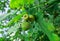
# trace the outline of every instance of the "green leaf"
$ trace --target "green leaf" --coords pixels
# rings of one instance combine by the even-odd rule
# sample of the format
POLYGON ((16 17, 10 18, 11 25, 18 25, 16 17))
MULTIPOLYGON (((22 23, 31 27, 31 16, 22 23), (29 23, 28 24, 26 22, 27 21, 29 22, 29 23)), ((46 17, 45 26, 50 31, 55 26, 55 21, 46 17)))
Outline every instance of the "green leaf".
POLYGON ((31 4, 35 1, 33 0, 11 0, 10 3, 10 7, 13 8, 18 8, 25 5, 30 4, 31 4))
POLYGON ((10 26, 15 23, 19 21, 23 15, 24 14, 18 14, 18 15, 11 19, 6 26, 10 26))
POLYGON ((18 24, 17 22, 15 25, 10 28, 7 32, 9 34, 10 34, 17 31, 20 26, 19 22, 18 24))
POLYGON ((5 19, 9 16, 11 15, 15 15, 16 14, 18 10, 17 10, 13 13, 4 14, 3 17, 1 15, 0 18, 1 16, 0 21, 1 21, 5 19))
POLYGON ((44 20, 43 19, 42 15, 43 17, 42 13, 43 14, 40 10, 40 13, 37 14, 38 20, 37 18, 37 22, 41 27, 42 31, 49 37, 50 41, 59 41, 59 37, 57 35, 56 37, 53 35, 51 34, 54 33, 50 31, 55 29, 54 28, 53 24, 52 26, 51 23, 48 23, 44 20), (50 30, 48 29, 49 27, 50 29, 50 30), (54 38, 56 38, 57 36, 57 39, 54 38), (53 28, 53 29, 52 29, 52 28, 53 28))

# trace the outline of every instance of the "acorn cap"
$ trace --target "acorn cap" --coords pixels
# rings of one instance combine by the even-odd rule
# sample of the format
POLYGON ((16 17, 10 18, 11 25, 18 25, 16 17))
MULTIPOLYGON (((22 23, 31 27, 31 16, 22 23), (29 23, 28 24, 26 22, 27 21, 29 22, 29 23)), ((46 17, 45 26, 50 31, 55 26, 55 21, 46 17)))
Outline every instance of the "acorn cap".
POLYGON ((23 17, 24 20, 28 20, 28 14, 24 14, 23 17))

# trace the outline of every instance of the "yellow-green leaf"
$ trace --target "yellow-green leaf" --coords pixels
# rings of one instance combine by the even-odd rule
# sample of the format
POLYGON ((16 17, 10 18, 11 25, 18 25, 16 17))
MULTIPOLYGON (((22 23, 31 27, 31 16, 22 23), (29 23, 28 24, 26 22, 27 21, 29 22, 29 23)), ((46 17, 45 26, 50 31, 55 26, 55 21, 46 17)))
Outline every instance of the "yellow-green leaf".
POLYGON ((10 7, 13 8, 20 8, 18 7, 23 6, 27 4, 28 4, 28 5, 33 3, 35 1, 33 0, 10 0, 10 7))

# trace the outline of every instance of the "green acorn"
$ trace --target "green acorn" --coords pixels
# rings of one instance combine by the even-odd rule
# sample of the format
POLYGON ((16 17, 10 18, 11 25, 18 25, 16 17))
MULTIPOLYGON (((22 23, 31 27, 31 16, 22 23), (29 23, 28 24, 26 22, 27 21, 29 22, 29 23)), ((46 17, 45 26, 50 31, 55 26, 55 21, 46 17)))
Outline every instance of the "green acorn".
POLYGON ((28 22, 22 22, 21 26, 22 28, 22 30, 28 30, 31 26, 32 25, 28 22))
POLYGON ((36 18, 32 15, 29 15, 29 21, 33 22, 35 19, 36 18))

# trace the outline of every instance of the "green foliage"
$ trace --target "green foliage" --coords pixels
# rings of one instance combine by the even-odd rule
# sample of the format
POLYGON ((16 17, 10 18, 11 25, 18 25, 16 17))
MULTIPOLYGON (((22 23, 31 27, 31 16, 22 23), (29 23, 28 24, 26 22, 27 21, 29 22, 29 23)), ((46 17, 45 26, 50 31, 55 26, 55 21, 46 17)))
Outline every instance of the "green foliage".
POLYGON ((0 10, 5 11, 6 6, 7 8, 6 4, 8 4, 8 0, 3 0, 5 1, 1 0, 0 1, 0 10))
MULTIPOLYGON (((7 35, 5 37, 7 38, 9 35, 9 41, 13 41, 15 39, 18 41, 20 38, 21 40, 22 41, 60 41, 60 35, 59 37, 60 33, 60 29, 59 31, 60 25, 60 15, 59 17, 60 13, 59 11, 60 11, 59 5, 60 1, 56 0, 10 0, 10 8, 17 10, 12 14, 8 14, 4 15, 5 16, 1 18, 0 21, 0 27, 5 28, 9 28, 7 31, 7 35), (7 20, 7 17, 10 18, 8 22, 8 23, 5 24, 7 25, 1 25, 3 24, 3 20, 7 20), (33 20, 30 16, 31 15, 35 16, 34 17, 34 21, 31 22, 31 20, 33 20), (12 37, 11 34, 14 33, 14 34, 12 37), (58 30, 56 30, 57 27, 58 30), (24 19, 26 18, 27 20, 24 19), (19 10, 19 14, 18 12, 19 10), (25 14, 26 16, 24 16, 25 14), (11 19, 10 17, 11 15, 11 19), (27 18, 25 17, 27 16, 27 18), (15 9, 16 8, 18 9, 15 9)), ((2 41, 5 39, 1 40, 2 41)))
POLYGON ((34 0, 11 0, 10 5, 11 8, 20 8, 22 6, 26 5, 33 4, 34 0), (13 4, 14 4, 14 5, 13 6, 13 4))
POLYGON ((55 18, 54 23, 55 26, 60 27, 60 16, 59 16, 55 18))

